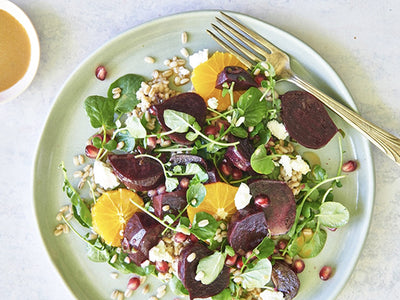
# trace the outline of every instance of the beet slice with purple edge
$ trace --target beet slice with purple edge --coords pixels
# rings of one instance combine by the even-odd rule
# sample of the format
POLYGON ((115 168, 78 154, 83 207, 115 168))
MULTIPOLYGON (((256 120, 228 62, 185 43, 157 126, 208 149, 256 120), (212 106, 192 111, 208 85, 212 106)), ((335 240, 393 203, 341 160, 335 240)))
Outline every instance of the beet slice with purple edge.
POLYGON ((284 124, 290 136, 300 144, 307 148, 318 149, 322 147, 328 143, 336 133, 338 130, 336 126, 328 114, 323 104, 315 97, 309 93, 304 91, 290 91, 280 96, 281 102, 281 116, 284 124))
POLYGON ((243 209, 237 211, 232 217, 229 224, 228 229, 227 236, 229 245, 240 255, 245 255, 246 251, 252 250, 263 240, 268 233, 268 226, 266 221, 264 212, 254 206, 249 205, 243 209))
POLYGON ((259 179, 249 184, 250 192, 254 199, 258 196, 268 197, 269 201, 268 206, 262 208, 265 214, 266 221, 268 225, 269 230, 272 235, 278 235, 287 233, 292 226, 294 222, 296 214, 296 205, 293 193, 286 183, 282 181, 263 179, 259 179))
POLYGON ((180 190, 178 191, 170 192, 159 195, 157 195, 152 198, 155 215, 161 219, 163 219, 164 215, 170 214, 177 215, 185 208, 187 204, 186 195, 186 190, 180 190), (164 210, 168 205, 168 209, 164 210))
POLYGON ((272 272, 271 277, 273 282, 276 289, 284 294, 285 299, 289 300, 294 298, 297 294, 300 286, 300 281, 297 275, 291 268, 288 264, 282 261, 276 260, 272 268, 272 272))
POLYGON ((233 89, 236 90, 246 90, 252 87, 258 87, 257 83, 249 72, 242 68, 237 66, 227 66, 218 74, 215 87, 218 89, 223 89, 223 84, 228 82, 229 86, 233 81, 235 83, 233 89))
MULTIPOLYGON (((154 105, 151 108, 155 113, 164 131, 168 131, 172 129, 166 126, 164 119, 164 111, 169 109, 185 113, 193 116, 201 127, 205 124, 207 109, 204 99, 200 95, 190 92, 186 92, 173 97, 160 104, 154 105)), ((186 133, 173 133, 168 136, 173 140, 178 143, 188 145, 194 143, 186 139, 186 133)))
POLYGON ((123 243, 122 243, 124 251, 128 252, 132 248, 142 253, 148 259, 149 250, 153 247, 157 245, 161 238, 161 234, 165 227, 144 212, 136 212, 127 223, 124 232, 123 239, 123 243))
POLYGON ((209 250, 206 246, 198 242, 192 243, 186 246, 181 252, 178 263, 178 276, 189 293, 190 299, 199 298, 207 298, 218 294, 228 287, 230 275, 228 266, 224 266, 221 272, 213 282, 207 285, 203 284, 195 279, 197 267, 200 259, 212 255, 213 251, 209 250), (195 253, 195 258, 189 262, 187 257, 193 253, 195 253))
POLYGON ((146 157, 141 157, 135 158, 135 155, 131 154, 124 154, 122 155, 109 155, 108 159, 113 169, 116 176, 123 182, 126 187, 139 191, 147 191, 155 188, 164 183, 165 180, 163 168, 156 160, 146 157))
MULTIPOLYGON (((225 156, 235 167, 243 171, 248 171, 252 170, 251 164, 250 162, 251 156, 254 151, 254 148, 248 139, 237 139, 238 142, 239 140, 239 144, 235 146, 232 146, 228 147, 225 156)), ((230 142, 234 142, 237 141, 233 139, 231 140, 230 138, 230 142)))

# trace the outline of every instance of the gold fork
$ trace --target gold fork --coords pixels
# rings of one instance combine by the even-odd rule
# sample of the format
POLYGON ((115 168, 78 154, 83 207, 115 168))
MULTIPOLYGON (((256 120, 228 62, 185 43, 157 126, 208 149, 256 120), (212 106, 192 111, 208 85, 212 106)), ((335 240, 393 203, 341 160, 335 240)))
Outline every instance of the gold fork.
POLYGON ((214 24, 211 24, 214 29, 223 39, 218 36, 209 30, 207 30, 211 37, 227 51, 234 55, 245 65, 250 69, 254 65, 263 60, 258 57, 259 54, 274 67, 278 80, 285 80, 293 83, 304 90, 312 94, 339 116, 361 133, 394 161, 400 164, 400 139, 364 119, 352 110, 333 99, 300 78, 291 70, 289 56, 256 32, 245 26, 224 12, 220 12, 225 18, 227 22, 217 17, 215 18, 223 29, 214 24), (223 38, 230 43, 234 48, 224 41, 223 38))

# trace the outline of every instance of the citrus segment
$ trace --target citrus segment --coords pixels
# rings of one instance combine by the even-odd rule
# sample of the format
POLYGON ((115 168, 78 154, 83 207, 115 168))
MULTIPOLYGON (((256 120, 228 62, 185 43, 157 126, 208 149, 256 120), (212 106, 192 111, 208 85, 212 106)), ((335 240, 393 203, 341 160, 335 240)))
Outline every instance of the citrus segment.
POLYGON ((222 182, 217 182, 215 183, 205 184, 206 191, 206 195, 204 199, 201 204, 197 207, 189 206, 187 210, 188 216, 192 223, 196 213, 201 212, 206 212, 212 215, 215 219, 220 220, 227 220, 237 211, 234 200, 235 196, 237 192, 238 188, 222 182))
POLYGON ((135 205, 131 203, 131 200, 140 205, 143 206, 143 201, 137 194, 130 190, 126 189, 117 189, 119 190, 108 191, 101 195, 93 207, 91 212, 92 214, 92 222, 94 231, 101 236, 108 245, 119 247, 123 236, 123 232, 128 221, 138 209, 135 205))
MULTIPOLYGON (((210 98, 214 97, 218 99, 218 106, 217 110, 221 111, 225 110, 229 107, 231 103, 229 94, 226 94, 223 98, 222 94, 222 90, 215 88, 217 78, 219 73, 222 72, 225 67, 230 66, 238 66, 247 69, 236 57, 229 53, 215 52, 208 60, 202 63, 195 68, 192 73, 192 83, 195 91, 206 101, 210 98)), ((239 98, 245 91, 234 91, 234 101, 236 102, 239 98)))

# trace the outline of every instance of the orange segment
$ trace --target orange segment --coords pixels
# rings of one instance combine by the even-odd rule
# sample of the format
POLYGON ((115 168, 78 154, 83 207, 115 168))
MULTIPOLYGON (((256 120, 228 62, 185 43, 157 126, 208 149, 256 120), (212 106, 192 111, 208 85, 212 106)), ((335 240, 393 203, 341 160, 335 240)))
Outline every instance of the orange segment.
POLYGON ((189 206, 187 210, 188 216, 192 223, 196 213, 201 212, 206 212, 214 216, 218 220, 227 220, 237 211, 234 200, 235 196, 237 192, 238 188, 230 185, 223 182, 217 182, 215 183, 205 184, 206 191, 206 195, 202 203, 197 207, 189 206))
MULTIPOLYGON (((228 93, 225 97, 222 97, 222 90, 215 88, 217 78, 219 73, 227 66, 238 66, 247 69, 236 57, 229 53, 215 52, 207 61, 197 66, 193 71, 191 80, 195 91, 207 101, 210 98, 214 97, 218 99, 218 106, 217 110, 222 111, 227 109, 230 105, 230 97, 228 93)), ((234 91, 234 98, 235 102, 239 99, 240 95, 244 93, 244 91, 234 91)))
POLYGON ((92 214, 92 222, 94 231, 101 236, 108 245, 119 247, 123 236, 123 232, 128 221, 138 209, 135 205, 131 203, 130 199, 142 206, 144 205, 142 199, 135 193, 127 189, 117 189, 119 190, 108 191, 101 195, 93 207, 91 212, 92 214))

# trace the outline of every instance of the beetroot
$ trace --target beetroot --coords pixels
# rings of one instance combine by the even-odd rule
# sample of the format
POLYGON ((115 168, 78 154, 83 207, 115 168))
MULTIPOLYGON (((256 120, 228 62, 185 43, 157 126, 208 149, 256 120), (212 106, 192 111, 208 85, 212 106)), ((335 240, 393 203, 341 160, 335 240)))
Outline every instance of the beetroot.
POLYGON ((233 215, 229 224, 227 236, 228 242, 233 249, 240 255, 245 255, 246 251, 252 250, 267 236, 268 232, 268 226, 266 221, 264 212, 258 209, 254 206, 249 205, 243 209, 239 210, 233 215))
POLYGON ((273 282, 276 289, 284 294, 285 299, 293 299, 297 295, 300 285, 299 279, 297 275, 288 264, 282 261, 276 260, 274 265, 273 265, 271 277, 273 282))
POLYGON ((171 161, 172 166, 179 165, 186 165, 190 163, 194 163, 198 164, 204 168, 206 171, 207 167, 207 163, 205 159, 200 156, 196 155, 188 154, 175 154, 173 155, 172 155, 169 161, 170 163, 171 161))
POLYGON ((153 204, 155 215, 163 220, 164 215, 171 214, 176 215, 180 214, 178 213, 185 208, 187 204, 186 195, 186 190, 180 190, 178 191, 171 192, 160 194, 162 195, 157 195, 153 197, 153 204))
POLYGON ((223 71, 219 73, 216 82, 216 89, 223 89, 223 84, 228 82, 229 86, 233 81, 235 83, 233 89, 236 90, 246 90, 252 87, 258 87, 256 82, 249 72, 240 67, 236 66, 228 66, 223 69, 223 71))
POLYGON ((183 284, 189 293, 190 299, 199 298, 207 298, 218 294, 228 287, 230 275, 228 266, 224 266, 221 272, 218 276, 212 283, 205 285, 195 279, 197 267, 200 259, 212 255, 213 251, 210 250, 205 246, 197 241, 186 246, 181 252, 178 263, 178 274, 183 284), (193 253, 195 253, 195 258, 189 262, 187 257, 193 253))
MULTIPOLYGON (((254 148, 248 139, 239 139, 239 144, 235 146, 232 146, 228 147, 225 156, 235 167, 243 171, 248 171, 252 170, 251 166, 250 161, 251 156, 254 151, 254 148)), ((231 140, 234 141, 236 140, 231 140)))
POLYGON ((269 201, 267 206, 262 208, 265 214, 266 221, 268 225, 269 230, 272 235, 278 235, 287 233, 293 224, 295 219, 296 211, 296 205, 293 193, 292 192, 285 182, 265 179, 259 179, 249 184, 250 192, 255 200, 258 196, 267 197, 269 201))
MULTIPOLYGON (((194 117, 199 125, 203 126, 205 122, 207 112, 207 108, 205 102, 202 97, 195 93, 187 92, 189 93, 183 93, 176 96, 172 97, 163 103, 152 106, 151 109, 156 115, 158 120, 162 126, 163 130, 167 131, 172 130, 167 127, 164 121, 164 111, 169 109, 185 113, 190 115, 194 117)), ((181 144, 192 144, 193 142, 186 139, 186 133, 173 133, 168 136, 174 141, 181 144)))
POLYGON ((132 250, 132 248, 143 254, 148 259, 149 250, 153 247, 157 245, 161 238, 160 236, 162 231, 164 230, 164 226, 145 213, 143 212, 136 212, 127 223, 124 231, 123 240, 123 249, 127 252, 132 250))
POLYGON ((123 155, 109 155, 108 159, 113 169, 115 174, 129 189, 133 189, 137 191, 147 191, 155 188, 164 183, 165 180, 163 168, 156 160, 146 157, 135 158, 134 154, 125 154, 123 155))
POLYGON ((304 91, 290 91, 280 97, 282 110, 281 115, 284 124, 290 136, 300 144, 308 148, 315 149, 321 148, 328 143, 338 130, 322 104, 318 99, 309 93, 304 91))

